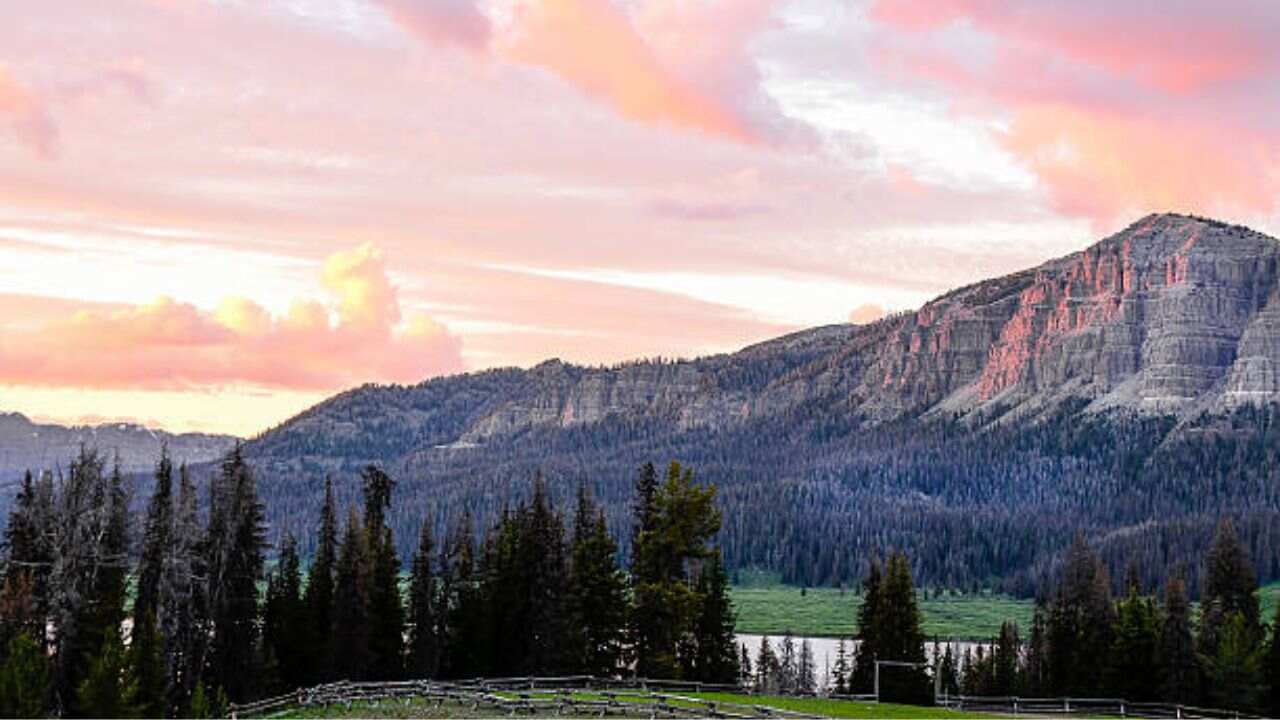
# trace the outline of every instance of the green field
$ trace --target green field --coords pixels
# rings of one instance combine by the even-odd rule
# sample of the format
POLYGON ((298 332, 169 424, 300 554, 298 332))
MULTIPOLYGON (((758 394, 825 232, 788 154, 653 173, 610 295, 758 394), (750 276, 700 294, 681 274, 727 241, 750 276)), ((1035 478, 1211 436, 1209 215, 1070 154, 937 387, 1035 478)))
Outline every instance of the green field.
MULTIPOLYGON (((832 637, 853 635, 856 630, 856 616, 862 598, 853 592, 829 588, 811 588, 804 591, 794 587, 773 584, 752 586, 735 586, 732 590, 732 598, 738 613, 737 630, 741 633, 778 635, 788 631, 795 635, 832 637)), ((1001 623, 1010 618, 1024 628, 1029 627, 1033 610, 1032 601, 991 594, 963 594, 945 593, 937 597, 921 597, 920 602, 926 636, 948 639, 988 639, 998 634, 1001 623)))
MULTIPOLYGON (((944 718, 978 718, 982 715, 935 708, 811 698, 739 695, 728 693, 680 693, 683 697, 743 705, 762 706, 833 718, 919 718, 923 719, 944 718)), ((410 702, 355 703, 349 708, 340 705, 301 709, 280 714, 272 717, 307 719, 338 718, 466 718, 493 717, 493 709, 473 710, 465 705, 446 703, 438 707, 425 701, 415 700, 410 702)), ((576 699, 591 700, 604 699, 600 695, 587 692, 573 694, 576 699)), ((648 717, 648 713, 636 712, 633 717, 648 717)), ((629 717, 633 715, 613 715, 610 717, 629 717)))
MULTIPOLYGON (((830 588, 812 588, 805 590, 765 580, 732 587, 732 597, 738 612, 737 630, 742 633, 779 635, 789 631, 794 635, 821 637, 852 636, 856 630, 856 615, 862 599, 856 593, 830 588)), ((939 595, 920 595, 920 603, 926 636, 931 638, 985 640, 996 636, 1003 620, 1012 619, 1025 631, 1030 625, 1034 606, 1033 601, 992 594, 960 594, 947 592, 939 595)), ((1263 620, 1270 623, 1280 602, 1280 582, 1264 586, 1259 591, 1263 620)))

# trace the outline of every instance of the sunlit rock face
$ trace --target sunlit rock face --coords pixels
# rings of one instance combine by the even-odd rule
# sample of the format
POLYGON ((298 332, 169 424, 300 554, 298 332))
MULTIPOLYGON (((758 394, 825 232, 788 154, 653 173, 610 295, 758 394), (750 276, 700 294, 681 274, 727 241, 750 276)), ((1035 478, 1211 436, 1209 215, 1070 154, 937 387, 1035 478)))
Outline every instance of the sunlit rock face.
POLYGON ((1085 250, 1028 271, 957 290, 890 324, 881 342, 871 343, 860 374, 832 366, 827 372, 843 372, 853 406, 870 418, 887 419, 907 412, 932 410, 960 413, 987 407, 1046 407, 1068 398, 1087 398, 1092 409, 1119 407, 1145 412, 1179 412, 1279 399, 1280 303, 1276 296, 1280 242, 1244 228, 1179 215, 1153 215, 1085 250))

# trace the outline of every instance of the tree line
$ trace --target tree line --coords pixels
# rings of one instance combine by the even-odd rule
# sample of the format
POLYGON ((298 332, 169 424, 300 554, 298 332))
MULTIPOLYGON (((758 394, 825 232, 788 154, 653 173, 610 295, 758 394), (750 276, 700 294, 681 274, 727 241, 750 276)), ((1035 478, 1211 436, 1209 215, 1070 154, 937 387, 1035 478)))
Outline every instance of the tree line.
POLYGON ((1203 559, 1204 580, 1197 614, 1189 599, 1183 571, 1177 569, 1167 580, 1159 597, 1144 594, 1136 571, 1126 578, 1123 596, 1113 599, 1107 568, 1094 550, 1079 537, 1068 552, 1055 593, 1039 602, 1026 640, 1015 623, 1005 622, 989 653, 981 651, 963 659, 963 672, 943 677, 953 691, 982 695, 1117 697, 1132 701, 1155 701, 1208 706, 1280 715, 1280 613, 1268 629, 1261 619, 1256 570, 1230 519, 1222 521, 1203 559))
POLYGON ((238 446, 222 460, 202 502, 191 473, 162 454, 139 529, 134 527, 127 479, 94 450, 83 449, 63 476, 26 474, 8 520, 0 588, 0 716, 217 717, 229 704, 336 679, 368 680, 562 674, 627 675, 734 683, 739 671, 726 571, 715 539, 722 523, 714 487, 697 484, 692 471, 673 461, 663 476, 649 463, 634 477, 628 574, 602 510, 585 486, 578 489, 569 524, 538 476, 526 497, 478 534, 470 517, 463 516, 440 538, 425 517, 405 574, 388 518, 397 482, 376 465, 360 472, 361 503, 341 510, 329 482, 317 518, 310 565, 305 568, 297 537, 284 533, 274 564, 268 567, 267 525, 254 471, 238 446))

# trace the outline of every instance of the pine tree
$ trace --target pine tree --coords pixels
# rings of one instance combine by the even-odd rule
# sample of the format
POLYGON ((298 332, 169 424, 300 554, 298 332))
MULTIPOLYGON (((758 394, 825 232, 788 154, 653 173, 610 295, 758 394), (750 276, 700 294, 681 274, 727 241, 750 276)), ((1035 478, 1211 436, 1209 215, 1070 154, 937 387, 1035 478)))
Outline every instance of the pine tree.
POLYGON ((859 643, 855 653, 854 668, 849 680, 850 692, 854 694, 870 694, 873 690, 874 681, 875 661, 879 659, 880 645, 878 621, 881 615, 881 569, 877 560, 872 559, 867 576, 863 583, 863 597, 857 613, 857 624, 859 636, 859 643))
POLYGON ((1189 703, 1197 701, 1199 697, 1199 667, 1196 656, 1192 631, 1191 610, 1187 596, 1185 582, 1181 577, 1174 576, 1166 583, 1164 603, 1164 616, 1160 630, 1159 649, 1159 696, 1164 702, 1189 703))
MULTIPOLYGON (((700 610, 694 629, 694 641, 697 646, 694 679, 712 683, 733 683, 738 674, 735 629, 736 617, 729 594, 729 580, 717 548, 703 565, 697 588, 697 593, 700 610)), ((810 681, 816 668, 811 667, 810 681)))
POLYGON ((815 680, 817 671, 812 646, 809 640, 806 638, 801 641, 797 664, 796 692, 803 695, 813 695, 816 691, 815 680))
POLYGON ((779 662, 774 652, 768 634, 762 636, 756 662, 755 691, 760 694, 777 694, 779 685, 779 662))
POLYGON ((441 596, 445 602, 441 609, 445 619, 440 636, 442 643, 442 677, 451 678, 475 677, 484 673, 477 671, 483 669, 477 655, 483 634, 483 626, 487 619, 475 578, 473 519, 465 512, 450 534, 441 551, 441 596))
POLYGON ((567 640, 569 629, 567 624, 566 597, 568 591, 569 571, 564 524, 560 515, 551 507, 544 480, 540 476, 535 479, 532 500, 520 519, 517 554, 521 558, 520 583, 527 601, 526 616, 527 650, 524 671, 529 674, 559 673, 568 661, 567 640))
POLYGON ((173 470, 166 446, 162 446, 160 459, 156 467, 153 492, 148 505, 142 540, 142 551, 137 573, 137 583, 132 614, 135 620, 148 616, 157 617, 160 612, 160 593, 165 553, 169 546, 173 525, 173 507, 172 490, 173 470))
POLYGON ((48 582, 53 562, 49 539, 53 536, 52 487, 47 479, 37 484, 31 473, 27 471, 17 494, 5 529, 3 546, 7 549, 7 561, 0 576, 0 648, 20 632, 27 632, 29 637, 43 639, 45 622, 49 607, 48 582))
POLYGON ((1081 536, 1077 536, 1067 555, 1058 589, 1050 611, 1048 634, 1049 656, 1049 676, 1053 693, 1059 695, 1101 695, 1105 689, 1107 674, 1106 658, 1110 657, 1115 611, 1110 595, 1110 582, 1105 567, 1081 536))
POLYGON ((371 627, 368 615, 370 570, 366 537, 356 511, 353 507, 349 513, 336 567, 333 607, 334 623, 335 666, 338 677, 353 681, 364 680, 369 670, 372 658, 369 646, 371 627))
POLYGON ((780 643, 778 657, 778 663, 776 675, 777 691, 782 694, 787 695, 793 694, 796 690, 798 674, 798 658, 795 643, 791 633, 787 632, 783 637, 780 643))
POLYGON ((365 529, 370 568, 367 615, 370 623, 369 649, 371 660, 368 677, 375 680, 398 679, 403 672, 404 632, 404 613, 399 590, 399 561, 392 532, 385 522, 385 512, 389 507, 395 483, 385 472, 375 466, 367 466, 362 474, 365 497, 365 529))
POLYGON ((754 672, 749 650, 744 642, 740 644, 739 669, 739 676, 737 680, 739 687, 745 689, 751 687, 754 677, 754 672))
POLYGON ((1256 628, 1252 627, 1243 612, 1232 612, 1225 623, 1220 626, 1216 652, 1209 665, 1209 700, 1214 706, 1236 710, 1251 710, 1257 707, 1259 700, 1259 676, 1260 650, 1256 643, 1256 628))
POLYGON ((832 692, 836 694, 849 694, 849 682, 851 671, 850 660, 846 639, 842 636, 838 639, 835 663, 832 674, 832 692))
POLYGON ((1049 660, 1047 612, 1043 602, 1038 599, 1034 609, 1025 665, 1024 680, 1024 692, 1033 697, 1040 697, 1049 691, 1049 660))
POLYGON ((104 636, 103 643, 98 653, 91 658, 86 675, 77 688, 77 707, 80 714, 89 717, 116 718, 131 717, 139 713, 136 704, 137 684, 128 669, 125 649, 118 632, 106 632, 104 636))
POLYGON ((45 717, 51 690, 51 674, 48 659, 41 644, 35 641, 25 630, 16 634, 6 645, 0 665, 0 717, 17 718, 45 717))
MULTIPOLYGON (((890 555, 881 591, 883 597, 877 604, 880 616, 872 622, 876 625, 877 659, 915 663, 922 666, 925 662, 924 637, 921 627, 921 618, 909 563, 904 553, 897 552, 890 555)), ((896 668, 881 676, 880 692, 882 698, 892 698, 902 702, 921 704, 929 703, 931 688, 923 668, 896 668)))
POLYGON ((1225 624, 1233 621, 1233 615, 1241 615, 1246 640, 1252 645, 1260 644, 1262 638, 1256 576, 1252 563, 1230 520, 1225 518, 1219 525, 1205 559, 1205 582, 1201 597, 1202 617, 1200 640, 1200 652, 1205 656, 1211 658, 1217 655, 1217 647, 1225 624))
POLYGON ((207 535, 207 564, 211 628, 208 671, 211 681, 226 692, 233 701, 242 702, 252 696, 261 677, 258 671, 258 582, 263 576, 265 537, 263 507, 258 498, 255 477, 243 457, 242 448, 238 445, 223 458, 220 472, 211 486, 210 517, 207 535))
POLYGON ((420 531, 418 547, 412 561, 409 596, 409 654, 408 667, 410 676, 414 678, 436 678, 439 671, 440 646, 435 579, 433 571, 433 555, 435 551, 431 523, 429 518, 423 524, 420 531))
POLYGON ((179 472, 179 490, 173 516, 172 534, 164 555, 159 597, 160 601, 158 628, 164 641, 166 665, 166 715, 177 715, 186 710, 203 669, 208 640, 207 567, 203 551, 204 537, 197 511, 197 492, 184 465, 179 472))
POLYGON ((147 610, 141 619, 135 619, 126 656, 129 677, 134 681, 133 705, 143 717, 162 717, 166 715, 168 682, 164 643, 151 610, 147 610))
POLYGON ((1010 621, 1004 621, 992 649, 993 681, 992 694, 1007 696, 1017 694, 1020 690, 1020 679, 1019 674, 1021 650, 1021 642, 1017 625, 1010 621))
POLYGON ((286 534, 281 547, 277 569, 270 575, 264 611, 263 641, 268 653, 278 664, 279 690, 291 690, 305 685, 306 639, 310 631, 301 594, 301 572, 296 540, 292 534, 286 534))
POLYGON ((569 585, 569 602, 570 626, 575 634, 572 667, 574 672, 605 677, 614 676, 620 671, 627 624, 626 578, 617 565, 617 545, 609 535, 604 514, 595 504, 584 486, 580 486, 574 522, 569 585))
POLYGON ((326 479, 324 497, 317 534, 316 547, 309 573, 303 600, 311 630, 308 634, 307 654, 310 659, 307 670, 308 683, 326 682, 335 678, 334 647, 334 573, 337 560, 338 522, 336 505, 331 479, 326 479))
POLYGON ((1128 596, 1118 604, 1114 641, 1112 647, 1110 664, 1112 675, 1109 685, 1110 691, 1117 696, 1136 702, 1142 702, 1155 699, 1156 685, 1151 682, 1150 670, 1158 664, 1159 632, 1158 619, 1154 605, 1150 600, 1139 596, 1137 584, 1130 584, 1128 596))

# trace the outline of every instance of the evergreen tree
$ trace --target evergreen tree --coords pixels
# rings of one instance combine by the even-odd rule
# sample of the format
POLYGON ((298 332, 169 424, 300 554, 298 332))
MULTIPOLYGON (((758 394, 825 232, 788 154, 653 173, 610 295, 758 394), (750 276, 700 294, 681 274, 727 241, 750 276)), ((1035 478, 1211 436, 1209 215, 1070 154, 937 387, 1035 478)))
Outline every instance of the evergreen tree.
POLYGON ((356 681, 365 679, 371 665, 370 639, 371 625, 368 614, 370 570, 366 537, 356 510, 352 508, 349 513, 336 567, 334 599, 333 603, 334 625, 335 667, 339 678, 356 681))
POLYGON ((1115 609, 1110 597, 1110 581, 1105 567, 1081 536, 1077 536, 1066 557, 1063 572, 1048 620, 1049 672, 1051 691, 1057 695, 1096 696, 1104 693, 1107 678, 1106 659, 1110 657, 1115 609))
POLYGON ((45 716, 51 688, 51 674, 48 659, 41 644, 35 641, 26 631, 21 631, 8 641, 0 665, 0 717, 15 718, 32 718, 45 716))
POLYGON ((133 705, 142 717, 162 717, 166 715, 168 682, 164 642, 159 632, 155 618, 151 610, 147 610, 141 619, 135 619, 126 656, 128 677, 133 681, 133 705))
POLYGON ((124 647, 118 632, 108 632, 104 634, 103 644, 98 653, 91 658, 86 675, 77 688, 77 709, 85 717, 118 718, 132 717, 140 713, 136 703, 137 685, 129 670, 124 647))
POLYGON ((715 486, 703 488, 693 484, 693 472, 672 461, 663 484, 650 498, 652 479, 647 465, 638 481, 635 526, 639 530, 633 545, 632 585, 633 589, 632 635, 637 673, 644 677, 669 678, 685 675, 696 664, 697 644, 695 626, 701 610, 701 599, 696 591, 697 569, 714 551, 709 542, 720 529, 721 516, 715 505, 715 486))
POLYGON ((211 628, 208 666, 209 678, 234 701, 244 702, 257 690, 258 673, 258 582, 263 576, 265 537, 263 508, 258 498, 255 476, 243 458, 242 447, 238 445, 223 458, 220 473, 211 485, 210 511, 206 563, 208 570, 209 613, 211 628))
POLYGON ((1257 707, 1260 693, 1259 673, 1260 651, 1256 643, 1255 630, 1242 612, 1232 612, 1225 623, 1220 626, 1216 652, 1209 665, 1209 700, 1214 706, 1236 710, 1251 710, 1257 707))
POLYGON ((107 638, 117 636, 124 615, 125 581, 128 570, 128 499, 119 470, 107 475, 104 471, 104 460, 94 451, 83 448, 70 465, 68 475, 59 489, 52 513, 57 517, 49 525, 51 569, 48 577, 50 620, 56 629, 54 636, 54 710, 63 714, 77 714, 77 690, 89 671, 89 660, 101 651, 107 638))
POLYGON ((1020 690, 1020 671, 1021 642, 1017 625, 1010 621, 1004 621, 1001 627, 1000 632, 992 649, 993 682, 992 694, 1007 696, 1018 694, 1020 690))
POLYGON ((1200 652, 1210 658, 1217 656, 1217 646, 1225 624, 1234 621, 1233 615, 1240 615, 1247 641, 1252 645, 1260 644, 1262 638, 1256 576, 1249 554, 1239 539, 1232 522, 1225 518, 1219 525, 1205 559, 1205 582, 1201 596, 1202 612, 1200 652))
POLYGON ((132 614, 135 620, 148 616, 157 617, 160 612, 160 595, 165 553, 169 546, 173 525, 173 507, 172 490, 173 470, 166 446, 162 446, 160 459, 155 469, 153 493, 149 501, 143 533, 141 557, 138 568, 133 610, 132 614))
POLYGON ((700 609, 694 628, 694 640, 696 647, 696 659, 693 679, 714 683, 732 683, 738 674, 735 629, 736 617, 729 594, 729 580, 720 557, 719 550, 715 550, 703 565, 697 588, 697 595, 700 609))
POLYGON ((836 694, 848 694, 851 667, 846 639, 842 636, 838 639, 835 662, 832 672, 832 692, 836 694))
MULTIPOLYGON (((877 604, 880 615, 872 620, 876 628, 877 658, 881 660, 916 663, 922 666, 925 662, 924 637, 921 627, 921 619, 909 563, 904 553, 897 552, 890 555, 881 589, 882 597, 877 604)), ((917 704, 929 703, 931 690, 924 668, 896 667, 886 673, 882 673, 880 689, 881 697, 917 704)))
POLYGON ((517 541, 520 569, 516 574, 527 604, 523 634, 528 634, 523 671, 527 674, 559 673, 568 662, 569 628, 567 624, 566 598, 570 576, 563 519, 551 506, 544 480, 539 476, 535 479, 532 500, 519 519, 520 526, 517 541))
POLYGON ((740 646, 738 685, 742 688, 748 688, 752 685, 755 675, 749 651, 745 643, 741 643, 740 646))
POLYGON ((948 695, 959 694, 958 670, 952 644, 947 643, 937 670, 941 673, 941 690, 948 695))
POLYGON ((756 673, 754 687, 755 691, 760 694, 777 694, 779 686, 779 662, 774 652, 768 634, 762 636, 755 665, 756 673))
POLYGON ((446 599, 442 610, 445 616, 444 626, 440 634, 444 650, 442 676, 449 678, 474 677, 485 673, 479 651, 484 642, 484 627, 488 619, 475 577, 474 544, 472 520, 468 513, 464 515, 454 528, 442 549, 441 570, 442 597, 446 599))
POLYGON ((787 632, 783 637, 779 646, 777 671, 776 675, 777 691, 782 694, 787 695, 793 694, 796 690, 798 678, 798 657, 795 643, 791 633, 787 632))
POLYGON ((877 560, 871 559, 868 574, 863 583, 863 598, 857 614, 857 624, 860 642, 855 652, 854 668, 849 681, 849 691, 854 694, 871 694, 874 684, 875 660, 879 659, 880 645, 878 621, 882 613, 880 609, 882 599, 881 590, 882 579, 880 566, 877 560))
POLYGON ((306 637, 313 630, 309 627, 301 592, 301 571, 296 540, 292 534, 286 534, 281 549, 277 567, 269 579, 264 610, 263 641, 268 653, 278 664, 279 690, 293 690, 306 684, 306 637))
POLYGON ((811 695, 816 693, 815 681, 817 672, 812 646, 809 640, 806 638, 801 641, 797 662, 795 692, 804 695, 811 695))
POLYGON ((1166 584, 1164 602, 1164 617, 1160 629, 1158 670, 1160 674, 1159 696, 1164 702, 1189 703, 1197 701, 1199 697, 1199 665, 1197 661, 1192 630, 1191 609, 1187 596, 1185 583, 1181 577, 1173 576, 1166 584))
POLYGON ((1136 702, 1143 702, 1154 699, 1158 687, 1151 680, 1150 673, 1152 668, 1157 667, 1160 630, 1156 610, 1150 599, 1139 596, 1137 583, 1130 583, 1128 596, 1118 604, 1115 630, 1110 663, 1112 675, 1109 687, 1112 694, 1136 702))
POLYGON ((436 678, 439 670, 440 645, 435 580, 433 569, 433 555, 435 551, 431 523, 429 518, 423 524, 420 531, 418 547, 412 561, 409 594, 409 652, 408 667, 410 676, 414 678, 436 678))
POLYGON ((1038 599, 1033 614, 1031 631, 1028 644, 1024 675, 1024 692, 1033 697, 1040 697, 1047 693, 1049 686, 1049 668, 1048 627, 1045 605, 1038 599))
POLYGON ((627 626, 627 611, 626 578, 617 565, 617 546, 608 532, 604 514, 595 504, 584 486, 579 486, 571 554, 569 604, 570 626, 575 634, 572 671, 597 676, 610 677, 619 673, 627 626))
POLYGON ((203 533, 197 511, 197 491, 184 465, 179 472, 179 492, 174 510, 172 534, 165 552, 159 593, 160 607, 157 625, 164 642, 166 666, 166 715, 178 715, 186 710, 202 672, 209 637, 207 572, 203 533))
POLYGON ((385 512, 389 507, 395 483, 385 472, 375 466, 367 466, 362 474, 365 497, 365 533, 370 565, 368 601, 370 667, 368 673, 370 679, 385 680, 398 678, 403 673, 404 633, 404 613, 399 590, 399 561, 392 532, 385 522, 385 512))
POLYGON ((307 636, 307 654, 310 659, 308 670, 308 683, 326 682, 335 678, 334 649, 334 576, 337 559, 338 529, 337 511, 331 479, 326 479, 324 497, 317 534, 315 551, 309 573, 303 600, 311 630, 307 636))
POLYGON ((7 561, 0 576, 0 648, 20 632, 27 632, 29 637, 43 640, 45 621, 49 609, 48 580, 53 565, 50 538, 54 536, 51 480, 47 478, 39 483, 27 471, 17 494, 5 529, 3 546, 7 551, 7 561))

